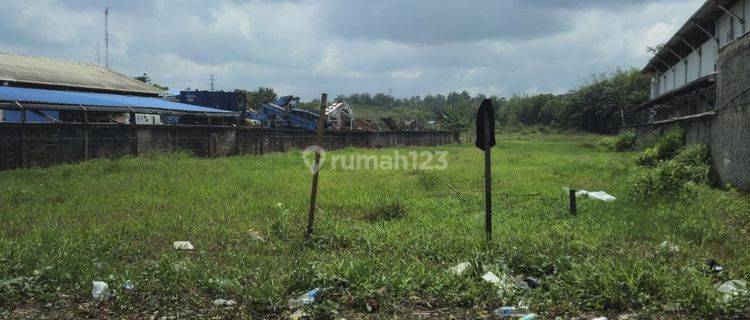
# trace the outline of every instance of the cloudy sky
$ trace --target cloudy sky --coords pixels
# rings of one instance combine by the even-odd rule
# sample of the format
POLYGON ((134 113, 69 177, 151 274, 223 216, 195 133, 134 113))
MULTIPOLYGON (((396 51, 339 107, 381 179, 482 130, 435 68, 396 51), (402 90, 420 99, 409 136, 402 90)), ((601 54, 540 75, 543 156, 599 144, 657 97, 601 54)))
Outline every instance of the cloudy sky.
POLYGON ((578 85, 590 74, 610 71, 618 67, 642 67, 648 58, 645 48, 667 40, 704 1, 698 0, 484 0, 465 1, 445 0, 167 0, 101 1, 89 0, 1 0, 0 5, 0 51, 97 63, 97 42, 103 47, 103 9, 110 6, 110 64, 113 69, 133 76, 147 71, 154 81, 174 89, 208 89, 211 74, 215 74, 217 90, 271 86, 280 94, 296 94, 308 100, 324 92, 334 95, 361 92, 389 92, 398 97, 442 93, 457 90, 504 96, 520 93, 554 92, 562 93, 578 85))

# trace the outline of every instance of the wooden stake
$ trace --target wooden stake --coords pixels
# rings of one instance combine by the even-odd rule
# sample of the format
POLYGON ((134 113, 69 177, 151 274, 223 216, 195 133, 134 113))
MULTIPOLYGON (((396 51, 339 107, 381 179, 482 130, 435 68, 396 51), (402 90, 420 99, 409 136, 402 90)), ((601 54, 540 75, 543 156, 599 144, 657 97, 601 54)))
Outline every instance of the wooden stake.
MULTIPOLYGON (((307 227, 305 235, 306 240, 310 239, 313 231, 314 219, 314 215, 316 207, 316 202, 318 186, 318 182, 320 167, 320 151, 316 149, 313 170, 313 177, 309 210, 308 215, 307 227)), ((322 148, 324 130, 325 128, 325 112, 327 101, 327 94, 323 93, 321 96, 321 104, 315 145, 322 148)))

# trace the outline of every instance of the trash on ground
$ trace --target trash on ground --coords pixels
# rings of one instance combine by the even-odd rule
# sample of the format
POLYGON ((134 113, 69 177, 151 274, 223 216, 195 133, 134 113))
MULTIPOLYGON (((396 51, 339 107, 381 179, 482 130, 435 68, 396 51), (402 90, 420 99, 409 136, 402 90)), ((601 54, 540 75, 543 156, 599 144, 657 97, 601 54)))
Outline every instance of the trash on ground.
POLYGON ((455 266, 450 268, 449 269, 450 272, 457 275, 463 275, 465 272, 471 265, 469 262, 462 262, 455 266))
POLYGON ((597 318, 593 318, 592 320, 609 320, 605 317, 595 317, 597 318))
POLYGON ((379 311, 380 306, 378 301, 374 299, 370 298, 368 299, 367 299, 365 303, 367 312, 370 313, 374 313, 379 311))
POLYGON ((291 314, 289 318, 292 320, 299 320, 310 317, 309 316, 309 314, 300 310, 298 310, 291 314))
POLYGON ((659 246, 660 249, 663 250, 670 252, 668 253, 674 254, 679 253, 679 248, 678 246, 673 244, 668 241, 664 240, 659 246))
POLYGON ((487 271, 482 277, 483 280, 493 285, 498 288, 498 294, 503 295, 507 292, 513 289, 514 285, 518 285, 521 279, 516 279, 505 273, 497 275, 490 271, 487 271))
POLYGON ((533 277, 527 277, 523 279, 523 283, 524 281, 528 286, 529 288, 534 289, 539 287, 540 285, 540 281, 537 279, 533 277))
POLYGON ((576 196, 580 197, 581 196, 586 196, 592 199, 608 202, 610 202, 615 200, 617 199, 613 196, 603 191, 589 192, 591 191, 584 190, 580 190, 576 192, 576 196))
POLYGON ((712 273, 719 273, 723 271, 723 266, 720 265, 717 261, 713 259, 710 259, 706 261, 707 266, 709 267, 709 271, 712 273))
POLYGON ((730 280, 725 282, 717 288, 717 291, 723 294, 722 296, 722 300, 727 303, 731 302, 736 296, 743 295, 748 293, 747 286, 747 282, 743 280, 730 280))
POLYGON ((110 296, 109 288, 107 283, 106 282, 98 281, 93 281, 92 284, 92 296, 95 300, 102 301, 107 300, 110 296))
POLYGON ((253 239, 263 242, 266 240, 260 235, 262 234, 258 231, 253 229, 249 229, 248 233, 253 239))
POLYGON ((215 299, 213 302, 214 305, 219 306, 232 306, 236 304, 236 301, 232 300, 219 299, 215 299))
POLYGON ((126 280, 123 284, 123 289, 127 291, 133 290, 135 287, 131 280, 126 280))
POLYGON ((194 248, 192 244, 188 241, 175 241, 173 244, 174 248, 180 250, 194 250, 194 248))
POLYGON ((289 299, 288 304, 289 309, 295 309, 305 305, 313 303, 320 293, 322 289, 318 288, 315 288, 303 294, 295 299, 289 299))
POLYGON ((516 288, 526 290, 531 289, 531 287, 524 281, 517 281, 515 284, 515 286, 516 288))
POLYGON ((500 278, 490 271, 489 271, 483 275, 482 278, 485 281, 495 285, 501 285, 502 280, 500 278))
POLYGON ((520 318, 520 320, 534 320, 539 319, 539 317, 538 315, 534 313, 530 313, 520 318))
MULTIPOLYGON (((495 316, 501 318, 517 318, 524 317, 530 314, 529 308, 523 307, 505 306, 500 308, 499 308, 494 311, 495 316)), ((536 319, 534 318, 528 318, 531 319, 536 319)))

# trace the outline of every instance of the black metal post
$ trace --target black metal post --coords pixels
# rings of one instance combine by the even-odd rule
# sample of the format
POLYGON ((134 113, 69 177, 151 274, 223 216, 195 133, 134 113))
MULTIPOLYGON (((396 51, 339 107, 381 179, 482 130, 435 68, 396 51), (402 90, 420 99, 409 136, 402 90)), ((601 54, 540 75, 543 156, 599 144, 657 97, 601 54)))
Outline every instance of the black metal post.
POLYGON ((569 210, 571 214, 571 215, 575 216, 577 213, 576 193, 576 190, 570 188, 569 193, 569 210))
MULTIPOLYGON (((485 122, 485 146, 484 150, 485 170, 485 208, 486 212, 485 217, 485 225, 486 239, 488 244, 492 242, 493 233, 492 228, 492 205, 491 182, 492 175, 491 174, 491 157, 490 134, 495 134, 490 132, 490 124, 485 122)), ((489 118, 484 121, 488 122, 489 118)))

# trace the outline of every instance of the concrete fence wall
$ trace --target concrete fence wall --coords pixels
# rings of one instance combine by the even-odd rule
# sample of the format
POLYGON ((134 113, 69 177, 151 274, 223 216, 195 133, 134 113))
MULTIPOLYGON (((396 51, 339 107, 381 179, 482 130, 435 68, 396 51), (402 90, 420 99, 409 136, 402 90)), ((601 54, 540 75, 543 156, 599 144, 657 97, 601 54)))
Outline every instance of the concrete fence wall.
POLYGON ((716 116, 712 124, 712 130, 710 146, 714 169, 723 180, 746 191, 750 191, 750 49, 750 35, 746 34, 723 47, 719 50, 718 65, 720 72, 718 76, 718 97, 717 102, 719 106, 716 116))
MULTIPOLYGON (((134 125, 112 124, 81 124, 73 123, 39 124, 0 123, 0 170, 36 166, 45 166, 82 161, 98 158, 116 158, 128 155, 138 155, 161 152, 185 151, 203 157, 213 157, 287 151, 293 149, 303 149, 314 144, 315 133, 310 131, 214 126, 134 125)), ((324 137, 323 147, 328 150, 347 147, 376 148, 403 146, 436 146, 457 143, 453 132, 437 131, 413 132, 362 132, 328 131, 324 137)))

